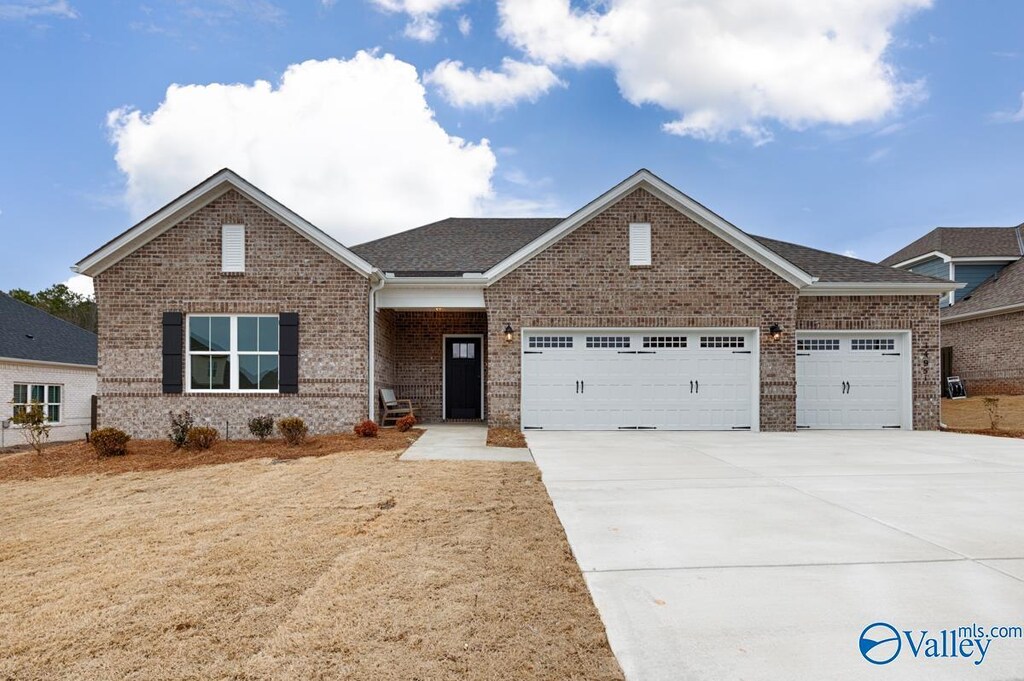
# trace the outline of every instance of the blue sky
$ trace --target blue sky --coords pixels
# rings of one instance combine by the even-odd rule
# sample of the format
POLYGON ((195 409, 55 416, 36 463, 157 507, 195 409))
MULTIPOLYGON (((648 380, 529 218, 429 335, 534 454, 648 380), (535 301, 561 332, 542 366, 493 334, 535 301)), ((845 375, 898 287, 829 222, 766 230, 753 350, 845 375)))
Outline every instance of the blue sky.
POLYGON ((0 239, 0 288, 38 289, 69 278, 71 264, 213 170, 228 164, 349 244, 451 214, 567 214, 643 166, 748 231, 877 260, 937 225, 1009 225, 1024 222, 1024 41, 1024 4, 1017 1, 840 0, 812 4, 795 0, 615 0, 583 6, 559 0, 216 0, 124 1, 0 0, 0 239))

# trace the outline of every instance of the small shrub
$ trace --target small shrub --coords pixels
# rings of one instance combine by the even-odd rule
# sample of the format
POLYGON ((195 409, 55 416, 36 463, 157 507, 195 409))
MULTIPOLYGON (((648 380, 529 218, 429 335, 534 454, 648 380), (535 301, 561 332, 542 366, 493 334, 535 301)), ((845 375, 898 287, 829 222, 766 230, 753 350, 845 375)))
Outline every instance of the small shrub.
POLYGON ((93 430, 89 435, 89 440, 98 458, 108 456, 122 456, 128 454, 127 444, 132 437, 120 429, 109 427, 93 430))
POLYGON ((168 436, 176 450, 186 446, 188 438, 188 434, 194 425, 194 416, 187 410, 178 413, 170 412, 171 426, 168 436))
POLYGON ((274 423, 273 416, 258 416, 249 420, 248 424, 249 432, 261 441, 265 441, 273 433, 274 427, 274 423))
POLYGON ((353 429, 357 436, 370 438, 378 436, 379 426, 374 421, 367 419, 355 425, 353 429))
POLYGON ((44 441, 48 439, 51 427, 47 422, 46 414, 42 405, 38 401, 17 410, 12 419, 13 424, 21 426, 21 431, 27 443, 33 447, 37 454, 41 454, 44 441))
POLYGON ((412 428, 417 422, 415 415, 409 414, 398 419, 395 424, 396 429, 400 432, 406 432, 412 428))
POLYGON ((1002 417, 1000 413, 1000 401, 998 397, 983 397, 983 403, 989 417, 991 430, 997 430, 1000 428, 1002 417))
POLYGON ((219 438, 219 432, 213 427, 200 426, 190 428, 187 433, 186 440, 186 447, 191 450, 206 450, 213 446, 219 438))
POLYGON ((308 429, 303 419, 299 417, 287 417, 280 419, 277 423, 277 429, 288 445, 296 446, 302 444, 305 440, 308 434, 308 429))

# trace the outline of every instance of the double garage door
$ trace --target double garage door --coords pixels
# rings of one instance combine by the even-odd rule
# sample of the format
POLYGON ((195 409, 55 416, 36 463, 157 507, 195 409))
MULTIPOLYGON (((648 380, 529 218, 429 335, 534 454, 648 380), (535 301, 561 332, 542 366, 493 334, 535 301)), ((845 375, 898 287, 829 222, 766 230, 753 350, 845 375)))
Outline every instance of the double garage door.
POLYGON ((757 383, 754 370, 757 350, 753 332, 743 331, 649 329, 638 331, 567 330, 523 331, 522 385, 523 427, 562 430, 716 430, 749 429, 753 426, 753 398, 757 383))
MULTIPOLYGON (((583 329, 524 330, 522 338, 522 424, 525 429, 575 430, 748 430, 756 427, 759 381, 757 335, 751 330, 687 329, 609 330, 583 329)), ((841 332, 797 334, 797 424, 799 428, 906 428, 904 335, 841 332)))

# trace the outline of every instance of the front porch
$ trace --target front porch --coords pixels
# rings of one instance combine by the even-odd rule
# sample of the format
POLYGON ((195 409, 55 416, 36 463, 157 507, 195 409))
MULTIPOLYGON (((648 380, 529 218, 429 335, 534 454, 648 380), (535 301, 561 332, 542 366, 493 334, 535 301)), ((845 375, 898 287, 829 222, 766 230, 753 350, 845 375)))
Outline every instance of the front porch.
POLYGON ((380 388, 391 388, 398 399, 408 399, 418 406, 417 419, 425 423, 476 421, 486 421, 486 391, 487 313, 482 310, 396 309, 386 308, 375 311, 375 397, 380 415, 380 388))

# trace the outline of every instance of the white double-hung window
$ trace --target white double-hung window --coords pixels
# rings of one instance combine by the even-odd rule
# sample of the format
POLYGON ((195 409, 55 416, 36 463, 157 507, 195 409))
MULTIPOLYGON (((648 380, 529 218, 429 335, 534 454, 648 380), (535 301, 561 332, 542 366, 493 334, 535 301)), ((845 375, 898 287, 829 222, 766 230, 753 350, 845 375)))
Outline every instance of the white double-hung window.
POLYGON ((62 385, 51 385, 20 383, 15 383, 13 387, 13 415, 24 413, 32 404, 40 404, 46 416, 46 420, 50 423, 59 423, 61 419, 62 393, 62 385))
POLYGON ((279 363, 279 323, 277 315, 188 315, 187 320, 187 384, 189 392, 277 392, 279 387, 278 371, 279 363))

